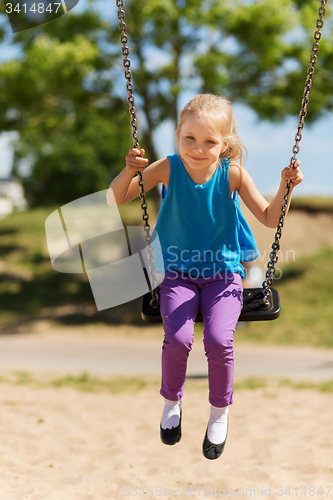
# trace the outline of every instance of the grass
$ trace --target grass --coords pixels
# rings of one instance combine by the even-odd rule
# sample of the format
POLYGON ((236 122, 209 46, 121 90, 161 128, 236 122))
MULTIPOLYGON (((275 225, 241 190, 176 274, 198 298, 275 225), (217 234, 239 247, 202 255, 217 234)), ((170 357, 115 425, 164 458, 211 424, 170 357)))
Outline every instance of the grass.
POLYGON ((327 248, 315 256, 301 258, 295 263, 282 268, 282 278, 273 285, 279 290, 281 302, 281 315, 279 319, 268 322, 249 323, 236 331, 237 341, 258 342, 262 343, 304 345, 333 347, 333 336, 332 332, 333 316, 333 290, 332 286, 333 280, 333 248, 327 248))
MULTIPOLYGON (((38 209, 27 212, 15 213, 1 221, 0 236, 0 332, 12 333, 40 318, 50 319, 59 325, 110 324, 132 324, 145 330, 151 327, 140 319, 141 299, 104 311, 97 312, 86 274, 63 274, 54 271, 50 263, 45 236, 45 220, 57 207, 46 209, 38 209)), ((256 322, 237 329, 236 336, 237 341, 256 342, 268 344, 285 344, 333 347, 332 325, 333 321, 333 248, 325 248, 316 255, 299 259, 291 265, 285 265, 282 269, 282 278, 274 283, 281 296, 282 312, 280 319, 270 322, 256 322)), ((123 222, 129 224, 139 224, 141 216, 136 203, 120 207, 123 222)), ((196 333, 202 333, 202 325, 196 325, 196 333)))
POLYGON ((69 375, 49 382, 50 386, 58 388, 65 387, 70 387, 83 392, 108 392, 112 394, 119 394, 125 392, 135 393, 153 385, 157 385, 156 381, 150 381, 141 377, 118 377, 104 380, 99 378, 93 377, 87 372, 84 372, 79 375, 69 375))
POLYGON ((304 390, 308 389, 315 390, 319 392, 324 392, 329 393, 333 392, 333 380, 324 381, 315 383, 311 382, 303 381, 293 381, 289 379, 267 380, 267 378, 257 377, 250 377, 234 383, 234 390, 251 390, 272 388, 276 387, 281 388, 287 388, 295 390, 304 390))
POLYGON ((267 388, 268 383, 266 378, 258 377, 250 377, 243 379, 244 380, 234 382, 234 389, 237 390, 254 390, 263 388, 267 388))
MULTIPOLYGON (((0 377, 0 384, 8 384, 22 386, 29 386, 34 389, 54 388, 58 389, 67 388, 86 393, 106 393, 116 395, 124 393, 129 393, 134 394, 146 389, 152 388, 158 390, 160 383, 159 377, 150 376, 128 377, 116 376, 118 377, 104 378, 95 377, 85 371, 79 374, 70 374, 57 378, 46 380, 42 380, 35 378, 31 373, 23 371, 16 371, 9 375, 0 377)), ((315 390, 319 392, 333 393, 333 380, 315 383, 303 381, 302 382, 292 381, 288 379, 269 379, 261 377, 250 377, 234 382, 234 391, 246 390, 271 389, 286 388, 294 390, 315 390)), ((193 379, 189 377, 186 382, 186 391, 207 389, 207 379, 193 379)))
POLYGON ((333 213, 333 198, 327 197, 295 197, 292 201, 291 206, 291 210, 302 210, 309 213, 319 213, 317 212, 333 213))
POLYGON ((324 392, 329 393, 333 392, 333 380, 315 383, 307 382, 299 382, 291 381, 287 379, 279 381, 279 385, 280 387, 284 387, 298 390, 299 389, 312 389, 316 390, 320 392, 324 392))
POLYGON ((97 393, 106 392, 111 394, 130 393, 136 393, 148 387, 158 387, 160 379, 152 377, 126 377, 120 376, 108 378, 102 378, 94 377, 86 371, 79 374, 70 374, 57 378, 45 380, 45 377, 41 380, 34 377, 31 373, 24 371, 16 371, 6 377, 4 376, 0 377, 0 383, 6 383, 14 385, 30 386, 35 389, 40 389, 50 387, 59 389, 64 388, 71 388, 81 392, 97 393))
MULTIPOLYGON (((123 321, 130 323, 141 322, 140 315, 135 313, 140 307, 140 300, 102 312, 97 312, 88 280, 86 274, 67 274, 56 272, 52 268, 48 252, 45 231, 45 220, 57 207, 45 209, 37 209, 26 212, 16 212, 1 221, 0 236, 0 332, 11 332, 22 323, 28 323, 39 317, 50 319, 54 318, 61 324, 75 325, 89 322, 116 323, 123 321)), ((120 208, 122 220, 127 224, 140 224, 140 210, 130 204, 120 208)))

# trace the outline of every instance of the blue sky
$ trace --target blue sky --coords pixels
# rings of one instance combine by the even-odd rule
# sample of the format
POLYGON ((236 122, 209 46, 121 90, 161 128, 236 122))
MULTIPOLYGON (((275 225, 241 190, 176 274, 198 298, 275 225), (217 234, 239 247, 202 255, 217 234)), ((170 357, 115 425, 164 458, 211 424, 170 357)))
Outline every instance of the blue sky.
MULTIPOLYGON (((237 118, 239 134, 248 150, 248 159, 245 167, 253 178, 259 190, 265 195, 273 195, 280 183, 280 172, 289 162, 292 155, 292 149, 298 122, 298 116, 291 117, 278 124, 258 120, 255 113, 250 109, 234 103, 233 108, 237 118)), ((333 140, 332 136, 333 124, 333 114, 331 113, 310 127, 306 122, 298 156, 301 162, 301 167, 304 173, 304 182, 294 191, 294 196, 333 196, 333 140)), ((174 153, 174 130, 172 124, 164 123, 155 134, 155 139, 158 151, 161 157, 174 153)), ((0 139, 0 177, 8 176, 10 172, 11 157, 12 157, 9 139, 13 137, 13 134, 1 134, 0 139)), ((117 10, 115 4, 99 0, 95 5, 99 6, 106 18, 115 17, 117 10)), ((3 50, 1 59, 14 57, 16 52, 15 48, 9 45, 3 50)), ((180 107, 197 92, 193 89, 193 93, 187 92, 180 107)), ((75 10, 84 8, 87 0, 81 0, 75 10)), ((309 106, 311 106, 311 95, 309 106)))
MULTIPOLYGON (((299 117, 290 117, 280 124, 274 124, 258 120, 252 110, 236 107, 236 114, 238 118, 240 134, 248 150, 249 156, 248 161, 245 166, 253 178, 259 190, 266 194, 274 194, 280 181, 280 171, 289 164, 290 160, 293 155, 292 151, 295 139, 299 117)), ((304 174, 304 182, 294 191, 294 195, 333 196, 333 145, 332 141, 333 113, 310 126, 305 123, 298 158, 301 162, 301 168, 304 174)))

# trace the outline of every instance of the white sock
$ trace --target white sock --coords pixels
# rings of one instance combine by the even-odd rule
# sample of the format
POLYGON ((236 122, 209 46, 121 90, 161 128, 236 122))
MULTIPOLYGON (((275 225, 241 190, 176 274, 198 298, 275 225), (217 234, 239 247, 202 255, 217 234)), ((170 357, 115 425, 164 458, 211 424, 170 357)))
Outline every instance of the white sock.
POLYGON ((178 426, 180 421, 181 400, 177 401, 171 401, 164 398, 165 403, 164 407, 161 421, 161 425, 162 429, 170 429, 174 428, 178 426))
POLYGON ((210 416, 208 425, 207 436, 211 443, 216 444, 220 444, 224 442, 226 438, 227 434, 228 412, 228 407, 218 408, 211 405, 210 412, 210 416))

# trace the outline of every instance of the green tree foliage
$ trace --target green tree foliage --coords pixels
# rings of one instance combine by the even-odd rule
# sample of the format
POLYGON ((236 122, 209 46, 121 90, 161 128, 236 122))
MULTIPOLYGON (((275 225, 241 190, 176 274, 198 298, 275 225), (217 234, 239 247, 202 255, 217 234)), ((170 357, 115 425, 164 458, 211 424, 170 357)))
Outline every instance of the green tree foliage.
MULTIPOLYGON (((176 125, 178 114, 179 97, 183 91, 212 92, 249 106, 256 111, 260 118, 277 121, 288 115, 298 115, 300 109, 320 0, 235 0, 231 2, 226 0, 126 0, 126 19, 129 35, 129 45, 132 55, 135 90, 145 117, 144 137, 150 160, 157 158, 151 134, 158 124, 169 117, 176 125)), ((310 102, 307 121, 314 121, 324 113, 333 110, 333 40, 331 11, 327 8, 325 23, 310 102)), ((117 36, 115 28, 112 40, 117 36)))
MULTIPOLYGON (((207 16, 207 23, 215 37, 210 43, 205 54, 196 58, 195 64, 203 80, 203 89, 215 92, 223 91, 231 99, 248 105, 258 113, 259 117, 274 121, 282 120, 286 115, 295 115, 299 113, 309 63, 320 4, 320 0, 264 0, 252 2, 237 0, 235 2, 217 1, 207 16), (232 55, 227 48, 229 43, 233 42, 234 47, 232 55)), ((307 120, 313 122, 325 112, 333 110, 333 40, 331 11, 327 8, 324 27, 316 69, 307 120)))
MULTIPOLYGON (((320 0, 314 0, 182 0, 124 0, 136 105, 139 110, 138 125, 141 145, 146 148, 150 162, 157 158, 153 137, 154 131, 165 119, 177 123, 180 99, 184 92, 213 92, 249 106, 256 111, 260 118, 278 121, 290 114, 297 116, 300 107, 320 0)), ((131 144, 126 106, 126 94, 121 57, 120 35, 116 15, 111 24, 101 19, 101 14, 89 10, 81 14, 73 12, 43 26, 16 34, 15 41, 24 49, 22 58, 0 64, 0 130, 16 130, 19 134, 15 152, 14 172, 19 174, 23 158, 31 163, 31 173, 24 183, 33 204, 62 203, 106 187, 109 181, 123 166, 123 158, 131 144)), ((333 49, 332 16, 328 7, 310 101, 307 119, 310 123, 333 108, 333 49)))
POLYGON ((131 143, 127 112, 121 100, 112 96, 112 83, 108 72, 111 61, 110 56, 99 47, 100 40, 108 25, 102 22, 95 13, 64 16, 37 29, 28 30, 17 35, 17 40, 23 48, 22 58, 7 61, 0 65, 0 126, 3 131, 16 130, 20 136, 15 145, 13 173, 22 178, 30 205, 62 204, 96 191, 106 188, 116 173, 124 164, 124 157, 131 143), (29 176, 22 175, 22 161, 31 166, 29 176))

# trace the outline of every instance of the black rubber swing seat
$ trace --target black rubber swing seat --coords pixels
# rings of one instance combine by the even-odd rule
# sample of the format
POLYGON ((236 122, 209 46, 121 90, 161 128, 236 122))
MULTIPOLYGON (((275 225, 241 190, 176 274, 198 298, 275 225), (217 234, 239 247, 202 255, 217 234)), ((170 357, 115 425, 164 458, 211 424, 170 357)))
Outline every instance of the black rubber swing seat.
MULTIPOLYGON (((281 310, 279 294, 276 289, 271 288, 271 292, 268 298, 269 304, 264 304, 263 299, 263 288, 243 289, 243 306, 241 314, 238 321, 242 322, 257 321, 264 321, 273 320, 279 317, 281 310)), ((161 323, 162 320, 159 307, 153 308, 150 303, 151 301, 151 294, 147 293, 142 298, 142 319, 147 322, 152 323, 161 323)), ((196 322, 202 322, 203 320, 200 311, 196 318, 196 322)))

